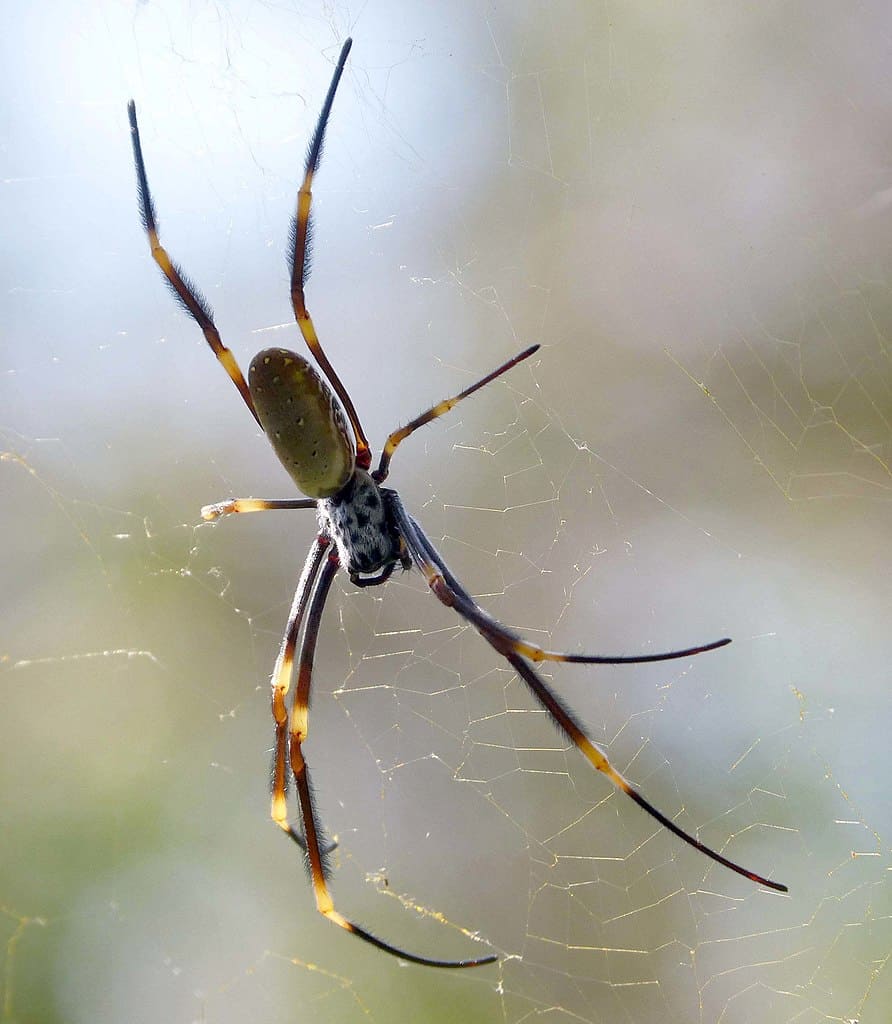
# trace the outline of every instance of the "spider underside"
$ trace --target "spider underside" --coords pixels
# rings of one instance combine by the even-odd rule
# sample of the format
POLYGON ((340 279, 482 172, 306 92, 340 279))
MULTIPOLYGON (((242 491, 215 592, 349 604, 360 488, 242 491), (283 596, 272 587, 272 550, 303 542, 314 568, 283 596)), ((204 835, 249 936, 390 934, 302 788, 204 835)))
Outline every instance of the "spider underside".
POLYGON ((632 664, 686 658, 727 645, 728 639, 668 652, 634 656, 572 654, 546 651, 504 626, 483 610, 455 577, 394 490, 383 487, 395 450, 403 440, 536 352, 540 346, 532 345, 458 394, 440 402, 389 435, 374 471, 371 451, 350 396, 323 351, 304 300, 312 186, 332 105, 351 45, 349 38, 343 45, 307 155, 290 241, 291 302, 300 332, 322 375, 302 355, 283 349, 267 349, 252 359, 247 382, 230 350, 223 344, 207 302, 174 264, 160 241, 154 205, 148 183, 133 100, 128 107, 141 217, 153 256, 183 308, 192 316, 304 498, 288 499, 229 499, 201 510, 208 521, 227 514, 282 509, 316 509, 318 530, 301 573, 271 681, 275 738, 272 771, 272 819, 305 853, 317 908, 330 921, 374 946, 401 959, 429 966, 455 968, 480 966, 498 959, 494 954, 463 960, 441 960, 412 954, 373 935, 336 910, 328 884, 325 842, 313 800, 303 745, 307 740, 313 663, 323 610, 335 573, 342 567, 357 587, 383 585, 398 566, 418 568, 434 595, 471 625, 509 663, 558 726, 589 762, 665 828, 711 859, 758 884, 785 893, 787 887, 736 864, 687 833, 653 806, 615 769, 575 717, 531 666, 542 661, 594 664, 632 664), (294 783, 302 832, 289 823, 286 794, 294 783))
POLYGON ((358 578, 362 574, 372 574, 379 571, 391 574, 396 563, 401 562, 404 568, 409 569, 411 564, 408 554, 401 548, 399 536, 388 507, 388 497, 395 492, 379 487, 370 474, 363 470, 356 470, 347 485, 337 495, 319 501, 317 519, 320 533, 329 536, 337 548, 340 563, 354 582, 361 586, 370 584, 358 578))

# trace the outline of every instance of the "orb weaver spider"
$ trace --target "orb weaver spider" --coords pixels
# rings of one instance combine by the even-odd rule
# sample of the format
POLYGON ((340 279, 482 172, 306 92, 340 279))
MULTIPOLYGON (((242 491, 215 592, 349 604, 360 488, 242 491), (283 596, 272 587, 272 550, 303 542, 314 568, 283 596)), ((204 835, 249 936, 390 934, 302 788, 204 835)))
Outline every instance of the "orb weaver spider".
POLYGON ((311 191, 334 98, 353 41, 344 42, 308 151, 290 239, 291 302, 299 329, 325 380, 301 354, 277 348, 261 351, 251 362, 247 383, 232 352, 221 341, 209 304, 172 261, 160 241, 154 205, 143 160, 135 104, 128 105, 140 213, 153 256, 183 308, 194 320, 305 499, 232 499, 202 508, 203 519, 214 520, 227 514, 279 509, 316 509, 318 527, 297 586, 271 682, 275 735, 273 759, 271 815, 274 821, 305 853, 318 912, 344 930, 401 959, 433 967, 456 968, 481 966, 499 959, 494 955, 456 961, 434 959, 410 953, 383 940, 346 918, 336 909, 329 888, 328 852, 313 799, 303 746, 308 736, 308 710, 315 650, 326 599, 339 566, 345 569, 354 585, 368 587, 384 584, 398 567, 420 569, 434 595, 467 622, 510 664, 561 730, 595 768, 665 828, 709 858, 759 884, 784 893, 788 888, 734 863, 692 837, 647 801, 613 766, 530 663, 636 664, 686 658, 727 645, 729 638, 690 648, 639 656, 605 656, 546 651, 507 628, 481 608, 451 572, 416 520, 407 512, 397 492, 384 487, 392 457, 403 440, 536 352, 540 345, 531 346, 451 398, 443 400, 388 435, 376 469, 371 471, 372 453, 350 396, 324 353, 305 303, 304 287, 308 269, 311 191), (289 822, 286 797, 293 780, 303 834, 289 822), (290 711, 286 705, 296 658, 297 676, 290 711))

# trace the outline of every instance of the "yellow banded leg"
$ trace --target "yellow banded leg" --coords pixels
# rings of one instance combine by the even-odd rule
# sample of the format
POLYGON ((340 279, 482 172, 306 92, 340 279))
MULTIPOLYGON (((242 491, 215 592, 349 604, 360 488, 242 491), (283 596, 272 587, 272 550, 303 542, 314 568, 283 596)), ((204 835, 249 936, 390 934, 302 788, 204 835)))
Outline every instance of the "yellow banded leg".
POLYGON ((637 664, 682 659, 720 648, 731 643, 730 637, 705 644, 673 651, 642 655, 595 655, 548 651, 526 640, 499 622, 475 602, 450 572, 432 545, 405 509, 399 496, 393 492, 388 492, 388 500, 397 520, 398 528, 413 551, 413 559, 424 574, 430 587, 442 603, 453 608, 468 621, 503 655, 513 652, 537 663, 542 661, 589 664, 637 664))
POLYGON ((193 318, 201 329, 214 354, 239 391, 246 405, 259 425, 259 421, 243 374, 232 352, 224 345, 214 322, 209 304, 197 289, 188 282, 182 272, 172 260, 160 241, 153 199, 148 182, 141 146, 135 103, 131 100, 128 105, 128 112, 134 161, 137 175, 139 203, 141 218, 148 237, 152 256, 170 284, 183 307, 193 318))
POLYGON ((383 941, 349 920, 336 910, 326 880, 328 873, 325 857, 327 852, 321 845, 321 831, 312 797, 308 766, 303 754, 302 745, 308 734, 308 711, 315 651, 322 614, 328 593, 339 564, 336 555, 330 555, 317 580, 309 608, 299 660, 298 677, 291 713, 289 744, 290 766, 298 796, 304 835, 302 845, 306 851, 317 910, 332 923, 382 950, 402 959, 429 966, 455 968, 479 966, 497 960, 494 955, 472 960, 444 961, 417 956, 383 941))
POLYGON ((446 968, 463 968, 481 966, 496 961, 498 956, 490 955, 476 959, 455 961, 433 959, 416 955, 388 943, 352 922, 337 910, 327 884, 323 853, 320 848, 315 809, 313 805, 307 764, 303 756, 300 743, 292 735, 291 748, 291 765, 300 804, 310 870, 316 906, 320 914, 337 926, 378 948, 398 958, 427 966, 446 968))
POLYGON ((398 445, 419 428, 449 412, 458 403, 535 353, 541 347, 537 344, 528 348, 467 388, 453 397, 443 400, 413 419, 403 427, 392 432, 386 442, 374 478, 379 483, 386 479, 389 472, 389 464, 398 445))
POLYGON ((299 499, 264 499, 249 498, 245 499, 228 499, 202 507, 201 515, 204 520, 211 521, 230 514, 240 514, 260 511, 271 510, 316 509, 317 505, 316 500, 311 498, 299 499))
POLYGON ((404 509, 398 497, 394 495, 389 502, 399 530, 415 562, 425 575, 433 592, 444 605, 452 608, 473 624, 492 647, 506 658, 525 682, 535 697, 594 768, 605 775, 648 814, 679 838, 721 865, 757 883, 781 892, 787 892, 787 886, 764 877, 729 860, 684 831, 642 796, 611 764, 606 755, 587 735, 582 726, 526 661, 517 649, 517 639, 497 621, 482 611, 450 572, 432 544, 404 509))
POLYGON ((297 641, 309 601, 314 590, 314 585, 330 542, 327 538, 319 537, 314 542, 309 552, 296 590, 279 653, 271 680, 271 706, 275 729, 272 777, 271 816, 273 821, 303 848, 303 840, 288 821, 287 806, 287 791, 288 771, 287 758, 288 714, 286 704, 286 697, 290 687, 297 641))
POLYGON ((782 892, 788 892, 787 886, 773 881, 733 862, 705 845, 679 827, 642 796, 611 764, 602 750, 589 739, 580 725, 533 670, 518 654, 508 653, 504 655, 526 683, 536 698, 555 720, 593 767, 605 775, 623 792, 635 802, 647 813, 675 835, 714 861, 760 885, 782 892))
POLYGON ((350 397, 324 352, 306 305, 304 292, 312 195, 312 181, 318 165, 327 124, 334 99, 352 43, 348 38, 342 47, 327 95, 309 147, 303 181, 298 194, 296 214, 293 224, 293 248, 291 252, 291 299, 295 318, 305 342, 340 400, 351 424, 356 440, 356 465, 367 470, 371 462, 371 452, 354 405, 350 397))

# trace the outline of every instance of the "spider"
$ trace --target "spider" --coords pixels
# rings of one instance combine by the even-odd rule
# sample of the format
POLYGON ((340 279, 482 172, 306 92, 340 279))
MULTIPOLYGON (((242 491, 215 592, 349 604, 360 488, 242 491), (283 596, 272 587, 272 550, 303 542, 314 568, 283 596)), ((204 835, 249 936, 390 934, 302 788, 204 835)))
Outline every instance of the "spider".
POLYGON ((575 717, 531 666, 536 663, 632 664, 686 658, 727 645, 729 638, 690 648, 636 657, 548 652, 505 627, 479 606, 453 574, 395 490, 383 486, 395 451, 406 438, 535 353, 540 345, 531 346, 457 394, 434 405, 388 436, 376 469, 372 470, 372 453, 350 396, 324 353, 305 302, 304 288, 309 263, 311 191, 333 102, 353 41, 345 40, 309 147, 289 243, 292 307, 303 338, 325 380, 304 356, 281 348, 264 349, 253 358, 246 381, 233 354, 222 342, 208 303, 173 262, 160 241, 154 203, 147 180, 134 101, 128 107, 140 213, 153 256, 183 308, 192 316, 304 499, 230 499, 202 508, 203 519, 213 520, 228 514, 280 509, 316 509, 318 527, 297 586, 270 684, 275 734, 272 763, 271 819, 304 851, 318 912, 347 932, 400 959, 434 967, 459 968, 482 966, 498 959, 494 954, 465 960, 444 960, 413 954, 383 940, 342 915, 332 902, 327 856, 335 845, 326 843, 313 799, 304 747, 308 733, 308 711, 315 651, 326 598, 339 567, 358 588, 383 585, 398 567, 420 569, 435 597, 469 623, 512 667, 561 730, 593 766, 664 827, 709 858, 760 885, 785 893, 788 888, 730 861, 684 831, 649 802, 612 765, 575 717), (296 790, 302 832, 288 820, 287 797, 292 782, 296 790), (286 703, 297 661, 297 682, 289 709, 286 703))

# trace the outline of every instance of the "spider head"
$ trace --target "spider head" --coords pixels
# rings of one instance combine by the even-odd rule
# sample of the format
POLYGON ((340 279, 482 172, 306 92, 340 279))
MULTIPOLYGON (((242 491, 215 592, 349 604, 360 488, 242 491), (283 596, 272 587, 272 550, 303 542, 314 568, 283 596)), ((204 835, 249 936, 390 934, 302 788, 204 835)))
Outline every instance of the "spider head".
POLYGON ((336 495, 352 477, 355 467, 355 446, 343 413, 330 388, 306 359, 293 351, 271 347, 258 353, 251 362, 248 377, 248 386, 260 422, 280 461, 301 492, 310 498, 321 499, 336 495))

